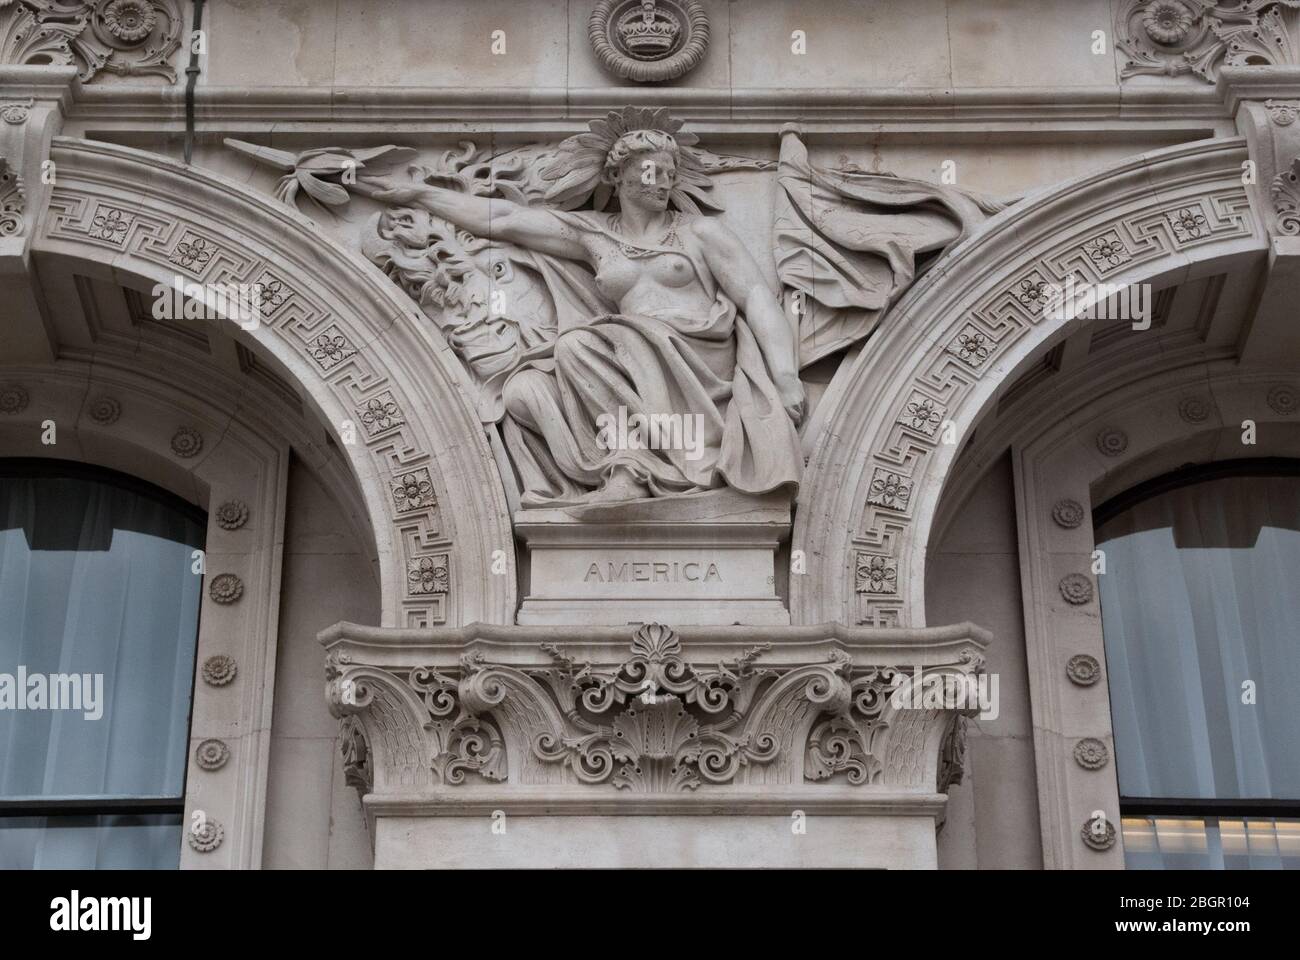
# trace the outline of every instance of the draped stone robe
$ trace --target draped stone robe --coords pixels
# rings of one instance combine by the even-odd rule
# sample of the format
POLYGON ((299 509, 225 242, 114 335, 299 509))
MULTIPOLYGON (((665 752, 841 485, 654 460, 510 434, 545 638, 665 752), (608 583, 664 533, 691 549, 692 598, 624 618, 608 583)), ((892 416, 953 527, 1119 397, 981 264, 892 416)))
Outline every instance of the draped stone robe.
POLYGON ((503 435, 520 476, 525 507, 567 502, 599 486, 617 466, 626 468, 657 497, 702 491, 726 485, 745 493, 762 494, 788 485, 792 495, 803 468, 796 430, 779 397, 754 334, 735 305, 720 288, 699 250, 670 231, 663 244, 631 245, 611 228, 610 216, 586 212, 554 212, 555 217, 582 233, 601 264, 596 280, 606 299, 611 277, 650 257, 681 257, 713 304, 695 316, 673 308, 626 314, 610 304, 609 312, 575 324, 562 321, 557 339, 530 352, 502 386, 507 412, 503 435), (618 418, 621 406, 628 416, 662 414, 695 417, 702 428, 700 456, 690 449, 635 449, 602 443, 599 416, 618 418))

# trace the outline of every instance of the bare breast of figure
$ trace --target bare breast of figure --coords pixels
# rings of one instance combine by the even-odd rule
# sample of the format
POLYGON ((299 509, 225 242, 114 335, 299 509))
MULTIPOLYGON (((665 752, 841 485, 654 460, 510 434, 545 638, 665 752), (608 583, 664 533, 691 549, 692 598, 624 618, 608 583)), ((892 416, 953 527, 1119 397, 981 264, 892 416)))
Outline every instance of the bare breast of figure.
POLYGON ((690 315, 707 309, 711 305, 688 257, 676 253, 653 252, 645 256, 630 257, 614 247, 603 254, 595 280, 602 294, 620 305, 622 312, 648 314, 672 312, 690 315))

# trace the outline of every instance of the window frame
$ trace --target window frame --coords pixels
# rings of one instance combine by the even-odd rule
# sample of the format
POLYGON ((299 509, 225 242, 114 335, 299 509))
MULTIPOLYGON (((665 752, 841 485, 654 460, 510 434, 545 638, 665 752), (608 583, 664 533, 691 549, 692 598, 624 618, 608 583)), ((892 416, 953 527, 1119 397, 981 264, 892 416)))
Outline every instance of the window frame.
MULTIPOLYGON (((58 818, 173 814, 179 818, 183 830, 190 764, 184 763, 180 787, 177 795, 47 796, 0 796, 0 821, 37 817, 58 818)), ((206 511, 179 496, 156 485, 123 472, 91 464, 54 458, 0 457, 0 481, 10 478, 59 479, 75 479, 111 485, 162 504, 195 523, 203 533, 204 544, 195 548, 206 551, 208 516, 206 511)), ((191 670, 184 743, 190 743, 197 691, 194 674, 191 670)), ((194 658, 197 665, 199 639, 204 607, 200 601, 194 627, 194 658)))
MULTIPOLYGON (((1097 536, 1098 529, 1124 512, 1150 499, 1168 492, 1205 482, 1236 477, 1300 477, 1300 459, 1280 457, 1260 457, 1216 461, 1203 464, 1189 464, 1138 484, 1110 498, 1091 510, 1094 544, 1101 549, 1097 536)), ((1249 818, 1300 819, 1300 798, 1231 798, 1133 797, 1119 794, 1120 817, 1249 818)))

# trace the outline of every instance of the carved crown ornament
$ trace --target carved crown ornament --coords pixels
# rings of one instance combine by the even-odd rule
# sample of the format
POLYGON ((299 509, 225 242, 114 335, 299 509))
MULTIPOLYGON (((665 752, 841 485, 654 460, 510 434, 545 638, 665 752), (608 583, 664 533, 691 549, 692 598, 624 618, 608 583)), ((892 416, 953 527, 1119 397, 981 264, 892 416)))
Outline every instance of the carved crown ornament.
POLYGON ((89 82, 102 72, 128 76, 159 76, 174 84, 177 78, 172 59, 181 46, 182 14, 177 0, 13 0, 0 4, 0 63, 75 65, 82 82, 89 82))
POLYGON ((682 76, 697 66, 705 54, 709 39, 709 21, 701 4, 696 0, 601 0, 593 10, 588 23, 589 40, 596 55, 604 67, 621 78, 642 82, 671 80, 682 76))
POLYGON ((426 644, 397 643, 389 631, 341 624, 325 632, 327 697, 332 713, 342 721, 340 741, 347 782, 363 791, 406 796, 496 787, 499 793, 535 785, 604 799, 780 786, 815 792, 828 783, 932 795, 960 781, 965 732, 957 720, 977 714, 987 634, 968 625, 912 631, 874 631, 841 627, 692 628, 688 641, 663 624, 601 628, 490 627, 442 628, 425 633, 426 644))
POLYGON ((1206 82, 1215 83, 1219 67, 1295 63, 1295 49, 1292 37, 1296 17, 1290 11, 1300 8, 1300 0, 1241 0, 1237 2, 1217 2, 1213 0, 1126 0, 1117 11, 1116 46, 1126 57, 1120 73, 1123 78, 1139 75, 1177 76, 1191 74, 1206 82))

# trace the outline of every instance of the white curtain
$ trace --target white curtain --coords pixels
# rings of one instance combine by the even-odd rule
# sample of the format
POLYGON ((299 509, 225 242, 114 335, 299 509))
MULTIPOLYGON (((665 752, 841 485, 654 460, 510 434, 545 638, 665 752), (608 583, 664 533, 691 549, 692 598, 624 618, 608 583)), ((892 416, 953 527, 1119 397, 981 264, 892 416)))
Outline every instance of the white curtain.
MULTIPOLYGON (((20 665, 31 674, 102 675, 102 718, 88 718, 82 710, 0 710, 0 798, 180 797, 183 792, 190 701, 202 577, 192 572, 192 551, 203 546, 203 526, 193 515, 143 492, 80 476, 0 476, 0 672, 16 676, 20 665)), ((54 818, 42 828, 0 816, 0 866, 94 866, 104 858, 122 866, 124 836, 141 853, 135 865, 149 865, 150 834, 158 834, 160 818, 114 816, 98 820, 54 818)))
POLYGON ((1135 505, 1097 529, 1097 546, 1105 552, 1106 572, 1098 576, 1120 791, 1125 797, 1300 799, 1300 588, 1300 477, 1238 476, 1209 480, 1163 493, 1135 505))

